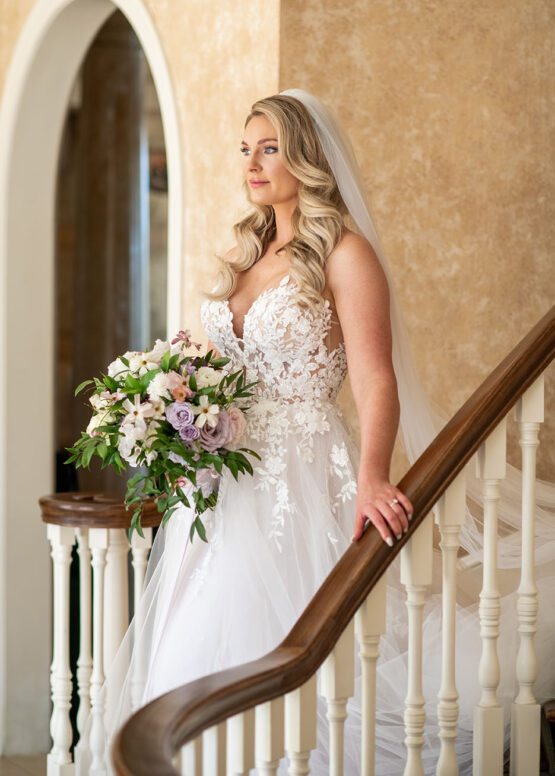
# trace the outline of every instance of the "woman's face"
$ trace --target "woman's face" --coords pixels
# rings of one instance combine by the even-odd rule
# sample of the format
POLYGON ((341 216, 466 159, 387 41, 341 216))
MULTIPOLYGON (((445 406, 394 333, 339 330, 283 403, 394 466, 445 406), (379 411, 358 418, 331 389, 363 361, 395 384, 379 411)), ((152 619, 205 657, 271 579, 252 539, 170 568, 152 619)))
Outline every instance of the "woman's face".
POLYGON ((269 119, 264 116, 255 116, 250 120, 245 128, 241 150, 243 157, 243 172, 249 191, 249 195, 252 202, 261 205, 273 206, 288 203, 294 204, 297 200, 298 179, 285 168, 281 160, 278 148, 277 133, 269 119))

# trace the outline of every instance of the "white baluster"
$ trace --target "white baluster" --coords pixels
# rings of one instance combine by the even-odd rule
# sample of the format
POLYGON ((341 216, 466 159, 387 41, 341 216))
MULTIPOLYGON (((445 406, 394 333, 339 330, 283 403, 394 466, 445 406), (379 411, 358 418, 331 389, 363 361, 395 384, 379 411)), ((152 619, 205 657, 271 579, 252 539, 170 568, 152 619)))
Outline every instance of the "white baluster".
POLYGON ((203 776, 226 776, 226 723, 223 722, 210 728, 203 733, 203 776))
POLYGON ((537 589, 535 578, 534 526, 536 466, 539 424, 544 420, 544 380, 542 375, 526 392, 517 404, 516 417, 520 425, 522 456, 522 563, 517 606, 520 642, 516 665, 516 674, 519 685, 518 694, 511 708, 511 750, 510 776, 526 776, 526 774, 539 772, 540 730, 540 707, 536 702, 533 692, 533 687, 537 673, 537 666, 534 642, 538 609, 537 589))
POLYGON ((497 509, 500 493, 500 481, 505 476, 506 464, 506 420, 504 419, 494 430, 478 451, 477 460, 477 476, 483 481, 484 495, 484 547, 483 582, 479 608, 482 643, 482 653, 479 666, 480 699, 474 710, 474 776, 501 776, 503 768, 503 711, 497 699, 497 691, 500 675, 500 669, 497 651, 497 640, 499 632, 500 606, 497 576, 497 509))
POLYGON ((227 768, 228 776, 247 776, 251 768, 254 768, 255 763, 254 756, 254 732, 255 712, 253 708, 232 717, 227 720, 227 738, 228 742, 227 751, 228 759, 227 768))
POLYGON ((139 609, 139 601, 143 591, 149 551, 152 545, 152 528, 143 528, 144 538, 134 531, 131 540, 131 548, 133 573, 134 615, 139 609))
POLYGON ((91 554, 89 544, 89 533, 87 528, 76 528, 75 533, 77 540, 79 563, 79 626, 80 630, 79 649, 79 656, 77 662, 77 680, 79 700, 79 705, 77 717, 77 728, 80 734, 84 731, 90 712, 90 684, 92 669, 92 657, 91 606, 92 601, 91 588, 91 554))
POLYGON ((379 655, 379 645, 380 635, 386 632, 386 578, 384 574, 355 615, 355 629, 359 643, 359 653, 362 669, 361 772, 361 776, 375 776, 375 724, 376 702, 376 662, 379 655))
POLYGON ((144 538, 140 537, 138 533, 134 531, 131 540, 131 548, 134 583, 134 611, 135 659, 131 684, 131 691, 132 707, 135 711, 141 703, 144 690, 146 675, 146 656, 144 648, 144 640, 141 636, 144 625, 144 612, 139 604, 144 585, 148 554, 150 548, 152 544, 152 528, 143 528, 144 538))
POLYGON ((456 576, 460 526, 464 524, 466 512, 466 501, 465 478, 464 473, 458 475, 438 502, 436 509, 436 516, 441 536, 440 547, 442 551, 442 665, 441 684, 438 696, 438 719, 441 743, 440 754, 436 770, 437 776, 456 776, 459 772, 455 749, 455 743, 459 708, 455 674, 456 614, 456 576))
POLYGON ((316 673, 306 683, 299 688, 286 695, 285 702, 285 744, 290 763, 289 776, 305 776, 311 772, 308 764, 311 750, 316 747, 317 718, 317 710, 316 673))
POLYGON ((72 528, 47 524, 47 537, 51 546, 51 555, 53 562, 53 656, 51 667, 51 694, 53 706, 50 728, 53 743, 52 748, 47 757, 48 776, 70 776, 74 769, 69 749, 72 743, 72 731, 69 719, 69 711, 71 703, 71 676, 69 664, 69 570, 71 558, 71 551, 74 541, 74 532, 72 528))
POLYGON ((184 746, 181 751, 181 776, 202 776, 202 736, 200 736, 184 746))
POLYGON ((255 738, 256 766, 260 776, 277 776, 280 758, 284 755, 284 698, 280 697, 260 705, 255 710, 255 738))
POLYGON ((333 776, 342 776, 344 767, 344 724, 347 717, 346 705, 348 700, 354 692, 354 618, 341 635, 333 650, 323 663, 321 671, 322 693, 328 703, 327 716, 329 723, 330 759, 330 768, 329 773, 333 776))
POLYGON ((422 688, 422 615, 426 597, 426 591, 432 580, 433 521, 431 513, 401 551, 401 582, 406 587, 408 616, 408 689, 405 704, 405 743, 407 747, 407 759, 403 776, 424 776, 421 754, 425 722, 424 699, 422 688))
POLYGON ((93 582, 93 669, 91 677, 91 724, 89 744, 92 756, 90 776, 105 776, 105 745, 104 722, 105 700, 101 691, 104 680, 104 635, 103 631, 104 623, 104 595, 106 556, 108 545, 108 529, 91 528, 89 532, 89 542, 92 554, 93 582))
POLYGON ((129 544, 126 531, 122 529, 108 529, 108 547, 106 557, 105 580, 104 623, 104 669, 108 670, 127 630, 129 622, 128 573, 128 558, 129 544))

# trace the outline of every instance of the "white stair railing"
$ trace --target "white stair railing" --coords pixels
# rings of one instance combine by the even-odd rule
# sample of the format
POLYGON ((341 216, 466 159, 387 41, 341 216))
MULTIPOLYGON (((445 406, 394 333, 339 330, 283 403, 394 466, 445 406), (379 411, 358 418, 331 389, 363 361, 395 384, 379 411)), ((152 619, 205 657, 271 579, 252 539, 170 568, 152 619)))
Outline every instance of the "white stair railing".
MULTIPOLYGON (((51 672, 51 691, 53 706, 51 721, 52 748, 47 757, 47 776, 72 776, 74 768, 71 750, 73 735, 70 719, 72 681, 69 660, 70 622, 70 572, 72 548, 76 544, 79 567, 79 653, 76 672, 78 698, 77 731, 81 735, 91 715, 90 747, 93 759, 90 776, 105 774, 104 760, 105 750, 103 696, 100 692, 106 673, 132 618, 128 602, 128 557, 131 550, 132 582, 136 609, 143 588, 148 555, 152 542, 152 527, 144 528, 144 539, 134 534, 130 545, 126 529, 95 526, 95 521, 120 526, 129 521, 129 515, 118 500, 77 494, 58 494, 41 499, 42 516, 47 525, 47 534, 53 561, 53 658, 51 672), (110 510, 116 516, 112 520, 108 514, 110 510)), ((135 707, 139 704, 144 684, 141 674, 142 662, 138 656, 132 690, 135 707)))

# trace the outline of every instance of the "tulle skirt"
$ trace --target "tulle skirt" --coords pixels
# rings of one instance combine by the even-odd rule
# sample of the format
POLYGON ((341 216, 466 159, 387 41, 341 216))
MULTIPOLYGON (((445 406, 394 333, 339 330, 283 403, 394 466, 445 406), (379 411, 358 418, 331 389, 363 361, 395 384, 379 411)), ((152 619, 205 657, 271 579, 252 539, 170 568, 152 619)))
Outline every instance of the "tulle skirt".
MULTIPOLYGON (((351 486, 358 468, 358 452, 339 415, 330 414, 326 432, 314 434, 310 456, 300 455, 296 436, 283 437, 273 476, 270 462, 264 462, 263 472, 240 477, 238 482, 225 472, 220 481, 217 508, 204 516, 209 543, 188 536, 193 514, 183 506, 156 535, 148 566, 146 586, 137 612, 109 671, 103 691, 106 773, 111 773, 110 746, 115 733, 136 708, 170 690, 205 675, 261 657, 281 643, 328 574, 350 544, 354 525, 356 494, 351 486)), ((407 681, 407 618, 404 594, 399 581, 399 564, 395 561, 388 573, 387 633, 380 641, 377 688, 376 775, 402 774, 405 758, 403 715, 407 681)), ((461 774, 471 773, 473 706, 479 701, 478 666, 481 649, 477 606, 460 597, 457 615, 457 683, 460 695, 459 734, 455 745, 461 774)), ((426 775, 434 773, 439 751, 436 705, 441 663, 441 557, 436 551, 433 592, 426 605, 424 621, 424 689, 427 718, 423 755, 426 775)), ((550 647, 554 625, 549 610, 554 578, 552 567, 548 578, 539 582, 541 609, 536 645, 541 672, 535 693, 540 700, 555 694, 554 671, 550 647)), ((514 669, 518 643, 515 594, 502 598, 502 621, 499 651, 502 667, 499 696, 508 717, 514 693, 514 669)), ((345 738, 345 773, 350 776, 360 775, 360 662, 356 658, 356 694, 349 702, 345 738)), ((318 708, 318 746, 311 756, 311 773, 320 776, 328 773, 326 705, 320 696, 318 708)), ((90 772, 90 720, 76 749, 76 772, 82 776, 90 772)), ((459 590, 480 590, 478 571, 470 569, 459 578, 459 590)), ((256 450, 256 439, 245 442, 256 450)), ((279 773, 287 773, 285 759, 279 773)))

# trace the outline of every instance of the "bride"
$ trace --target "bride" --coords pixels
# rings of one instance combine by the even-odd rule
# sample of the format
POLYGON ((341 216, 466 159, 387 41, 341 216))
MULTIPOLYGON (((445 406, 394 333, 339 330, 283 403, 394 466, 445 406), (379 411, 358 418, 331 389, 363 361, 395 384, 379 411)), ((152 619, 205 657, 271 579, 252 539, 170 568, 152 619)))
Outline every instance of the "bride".
MULTIPOLYGON (((235 226, 236 245, 223 259, 218 285, 202 305, 202 322, 211 346, 229 359, 229 371, 244 370, 247 382, 258 381, 248 407, 244 444, 261 455, 253 477, 243 476, 237 483, 226 471, 219 480, 216 510, 203 516, 209 541, 188 541, 191 512, 182 506, 156 536, 140 606, 110 670, 100 698, 105 736, 99 746, 97 732, 91 737, 92 715, 76 750, 76 773, 87 774, 101 766, 110 774, 109 747, 114 734, 136 707, 195 678, 261 657, 281 642, 351 541, 359 539, 367 523, 373 524, 390 547, 407 531, 413 505, 389 480, 390 460, 400 418, 410 458, 422 451, 433 436, 433 424, 424 410, 415 416, 419 386, 406 346, 398 309, 350 147, 330 114, 316 98, 298 89, 257 101, 246 119, 240 149, 250 213, 235 226), (336 399, 348 371, 360 423, 360 449, 349 432, 336 399)), ((406 684, 395 686, 404 639, 397 632, 385 645, 388 708, 391 712, 382 732, 377 731, 378 774, 401 772, 403 754, 402 705, 406 684)), ((319 725, 319 746, 311 761, 312 773, 327 774, 323 725, 319 725)), ((347 735, 347 771, 352 776, 358 773, 354 725, 347 735)), ((404 609, 399 595, 391 601, 404 609)), ((358 716, 355 701, 351 716, 358 716)))

